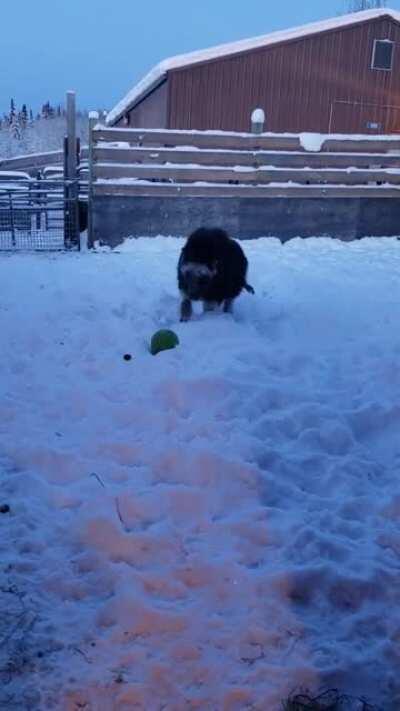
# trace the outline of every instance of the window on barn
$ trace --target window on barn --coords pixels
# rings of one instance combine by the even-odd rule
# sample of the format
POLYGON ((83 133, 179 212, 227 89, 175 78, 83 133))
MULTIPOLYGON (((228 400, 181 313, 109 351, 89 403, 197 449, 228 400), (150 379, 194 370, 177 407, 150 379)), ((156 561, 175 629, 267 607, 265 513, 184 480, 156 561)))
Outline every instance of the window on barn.
POLYGON ((374 69, 390 71, 392 69, 394 48, 394 43, 389 40, 375 40, 374 44, 372 60, 372 68, 374 69))

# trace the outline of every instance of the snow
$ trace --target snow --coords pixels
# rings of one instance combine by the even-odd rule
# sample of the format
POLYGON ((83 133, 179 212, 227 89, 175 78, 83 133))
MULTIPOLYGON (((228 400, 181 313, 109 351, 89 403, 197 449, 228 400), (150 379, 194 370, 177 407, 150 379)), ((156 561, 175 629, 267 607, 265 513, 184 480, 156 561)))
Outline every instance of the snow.
POLYGON ((0 184, 5 179, 11 179, 9 178, 24 180, 30 180, 31 178, 29 174, 22 171, 18 171, 0 170, 0 184))
MULTIPOLYGON (((62 157, 63 153, 61 150, 55 150, 55 151, 33 152, 34 153, 23 154, 19 154, 15 156, 14 157, 16 161, 19 160, 24 160, 28 158, 37 157, 41 157, 41 156, 50 158, 55 157, 62 157)), ((1 163, 0 161, 0 165, 1 167, 1 163)))
POLYGON ((327 137, 325 135, 317 133, 300 133, 299 136, 300 144, 304 150, 312 152, 321 152, 323 144, 327 137))
MULTIPOLYGON (((23 181, 17 180, 19 181, 15 182, 15 176, 11 176, 9 182, 5 179, 0 178, 0 193, 1 197, 4 197, 5 192, 11 190, 14 192, 25 192, 29 191, 30 186, 23 181)), ((30 176, 28 180, 31 180, 30 176)))
MULTIPOLYGON (((243 132, 219 130, 211 129, 213 130, 178 129, 168 130, 160 128, 143 128, 105 127, 101 124, 97 124, 94 130, 101 130, 103 135, 108 135, 111 137, 116 134, 121 135, 126 134, 126 138, 133 138, 135 143, 143 139, 143 137, 152 134, 160 134, 163 139, 167 133, 169 139, 172 139, 175 134, 181 135, 200 136, 229 136, 252 137, 254 140, 254 134, 247 132, 243 132)), ((312 133, 314 140, 320 136, 327 140, 352 140, 373 141, 378 140, 383 142, 392 141, 399 141, 399 134, 336 134, 332 133, 326 134, 320 134, 312 133)), ((307 133, 302 134, 286 132, 281 133, 267 132, 260 134, 262 137, 281 138, 293 138, 297 139, 301 135, 307 136, 307 133)), ((102 146, 115 146, 119 142, 107 141, 103 139, 97 143, 102 146)), ((179 150, 183 149, 183 146, 179 146, 179 150)), ((188 148, 193 148, 193 146, 188 146, 188 148)))
POLYGON ((64 165, 58 164, 60 165, 55 165, 45 166, 42 170, 42 176, 45 177, 49 176, 53 177, 55 175, 63 176, 64 169, 64 165))
MULTIPOLYGON (((399 144, 399 134, 325 134, 305 132, 299 134, 289 133, 282 133, 264 132, 257 134, 257 138, 270 138, 279 144, 279 139, 293 139, 306 152, 320 152, 323 148, 325 141, 338 142, 344 146, 347 140, 353 143, 361 142, 364 144, 382 142, 382 152, 392 155, 400 155, 399 144), (389 150, 390 144, 396 144, 394 149, 389 150)), ((102 131, 102 136, 109 136, 111 140, 102 140, 97 143, 98 148, 113 150, 113 148, 130 149, 146 137, 153 133, 156 140, 157 134, 161 135, 159 150, 182 151, 186 150, 190 151, 201 150, 222 152, 241 152, 237 149, 219 148, 201 148, 191 145, 171 147, 165 147, 161 144, 165 141, 165 129, 152 129, 112 128, 98 125, 94 128, 102 131), (130 141, 117 142, 112 140, 116 130, 119 135, 125 135, 130 141)), ((194 138, 207 136, 220 137, 237 137, 250 139, 254 143, 255 134, 247 132, 235 132, 211 130, 204 131, 192 130, 174 130, 169 132, 168 140, 172 142, 174 134, 190 136, 194 138)), ((270 152, 275 153, 295 154, 300 152, 295 150, 279 150, 271 148, 270 152)), ((141 150, 157 151, 157 148, 152 147, 140 146, 141 150)), ((264 149, 253 150, 244 148, 244 150, 255 153, 268 151, 264 149)), ((345 153, 341 152, 340 155, 349 155, 349 152, 345 153)))
POLYGON ((15 230, 13 235, 11 231, 6 231, 2 229, 0 237, 0 252, 5 251, 37 251, 62 250, 65 248, 65 244, 63 232, 59 229, 52 229, 46 230, 46 232, 34 228, 30 231, 24 230, 15 230))
POLYGON ((166 77, 169 71, 198 63, 210 61, 283 42, 299 39, 306 36, 337 29, 384 16, 388 16, 400 23, 400 12, 384 8, 351 13, 289 29, 270 33, 266 35, 224 44, 215 47, 180 55, 164 60, 157 65, 135 85, 119 103, 108 113, 107 120, 108 125, 114 123, 130 108, 161 83, 166 77))
POLYGON ((257 293, 239 298, 234 317, 221 314, 198 315, 189 324, 179 324, 175 271, 181 240, 161 238, 133 240, 113 252, 51 255, 3 255, 0 261, 1 392, 0 427, 1 505, 8 504, 11 512, 0 514, 1 578, 0 708, 15 709, 171 710, 278 711, 282 698, 297 687, 338 687, 352 694, 364 694, 391 710, 400 708, 399 650, 400 392, 400 243, 393 239, 368 239, 347 244, 327 239, 294 240, 283 246, 273 238, 242 243, 250 262, 249 281, 257 293), (152 358, 147 345, 155 329, 174 328, 181 346, 152 358))
POLYGON ((251 118, 252 123, 256 123, 263 124, 265 123, 265 113, 263 109, 259 108, 258 108, 253 111, 251 118))
MULTIPOLYGON (((399 141, 399 134, 328 134, 310 133, 305 132, 299 134, 300 144, 306 151, 315 152, 321 151, 325 141, 334 141, 345 142, 346 140, 351 141, 375 142, 379 141, 384 143, 392 141, 399 141)), ((396 150, 394 151, 388 151, 388 153, 400 153, 396 150)))

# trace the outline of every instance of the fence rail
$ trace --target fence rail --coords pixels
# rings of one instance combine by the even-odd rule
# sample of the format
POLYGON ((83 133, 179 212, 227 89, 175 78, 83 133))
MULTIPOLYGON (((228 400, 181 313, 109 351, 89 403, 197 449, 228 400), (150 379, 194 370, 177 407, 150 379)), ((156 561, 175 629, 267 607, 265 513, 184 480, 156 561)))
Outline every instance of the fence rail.
MULTIPOLYGON (((56 151, 45 152, 0 159, 0 171, 23 171, 30 172, 34 178, 36 177, 36 173, 48 166, 62 167, 64 154, 62 150, 58 150, 56 151)), ((88 147, 82 147, 80 151, 80 156, 81 160, 87 159, 88 155, 88 147)))
POLYGON ((63 152, 61 151, 55 151, 33 154, 4 159, 0 159, 0 171, 13 170, 17 171, 22 170, 29 171, 34 170, 38 170, 44 166, 62 163, 63 157, 63 152))
POLYGON ((254 186, 250 185, 197 184, 184 185, 153 183, 150 189, 148 185, 136 183, 128 185, 108 182, 96 184, 95 196, 109 196, 146 197, 155 198, 159 197, 214 198, 338 198, 400 198, 400 190, 393 186, 378 187, 374 186, 352 186, 354 187, 329 185, 323 186, 302 186, 294 185, 288 188, 285 184, 279 185, 254 186))
POLYGON ((104 164, 108 163, 157 165, 173 163, 177 165, 198 164, 210 166, 241 166, 258 167, 272 165, 278 167, 303 168, 348 168, 351 161, 352 167, 363 168, 381 168, 400 167, 400 150, 397 154, 385 153, 376 154, 366 153, 353 153, 349 161, 349 154, 337 152, 273 151, 235 150, 201 149, 191 148, 187 149, 158 147, 158 148, 131 147, 119 148, 99 143, 96 148, 96 162, 104 164))
POLYGON ((125 143, 138 146, 173 147, 191 146, 201 149, 210 149, 288 151, 307 151, 307 143, 311 146, 313 151, 319 143, 321 152, 356 152, 383 153, 389 150, 400 151, 400 139, 398 135, 388 136, 334 136, 326 135, 314 140, 312 134, 264 134, 203 131, 183 131, 151 129, 108 128, 97 125, 94 129, 93 138, 95 142, 114 143, 125 143))
POLYGON ((389 172, 385 170, 372 170, 353 169, 345 170, 323 169, 319 170, 315 169, 251 168, 244 168, 205 167, 200 165, 186 166, 165 165, 151 166, 136 164, 131 165, 119 164, 104 164, 98 163, 95 168, 95 177, 103 179, 118 179, 123 178, 161 182, 172 182, 181 184, 198 182, 236 184, 250 184, 254 185, 282 183, 311 184, 317 185, 326 184, 338 184, 355 185, 375 183, 382 183, 400 185, 400 172, 389 172))

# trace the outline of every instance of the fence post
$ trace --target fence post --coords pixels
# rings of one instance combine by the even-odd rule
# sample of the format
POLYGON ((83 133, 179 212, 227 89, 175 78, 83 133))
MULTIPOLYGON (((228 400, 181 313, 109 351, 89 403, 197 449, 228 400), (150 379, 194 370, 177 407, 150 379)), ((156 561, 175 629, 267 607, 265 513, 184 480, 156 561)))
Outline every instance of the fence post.
POLYGON ((12 246, 16 247, 15 226, 13 207, 13 204, 11 190, 8 192, 9 198, 10 220, 11 231, 12 237, 12 246))
POLYGON ((67 100, 67 141, 68 145, 67 164, 67 178, 70 180, 76 180, 77 176, 77 152, 76 129, 76 95, 74 91, 68 91, 66 96, 67 100))
POLYGON ((77 244, 79 247, 79 219, 78 206, 79 196, 78 173, 78 162, 76 128, 76 95, 74 91, 68 91, 66 95, 67 111, 67 134, 64 141, 64 174, 65 182, 64 195, 65 199, 64 216, 64 240, 66 244, 77 244))
POLYGON ((256 108, 251 115, 251 132, 255 134, 260 134, 264 132, 265 114, 264 110, 260 108, 256 108))
POLYGON ((95 127, 99 120, 99 115, 97 111, 93 111, 89 113, 89 136, 88 159, 88 171, 89 175, 88 194, 88 247, 92 249, 94 242, 93 217, 93 185, 95 180, 94 163, 94 141, 93 132, 95 127))
POLYGON ((36 187, 37 189, 36 196, 34 192, 34 200, 39 206, 36 212, 36 227, 37 231, 40 231, 42 215, 40 204, 42 198, 41 193, 41 186, 40 182, 42 178, 41 172, 37 170, 36 181, 36 187))

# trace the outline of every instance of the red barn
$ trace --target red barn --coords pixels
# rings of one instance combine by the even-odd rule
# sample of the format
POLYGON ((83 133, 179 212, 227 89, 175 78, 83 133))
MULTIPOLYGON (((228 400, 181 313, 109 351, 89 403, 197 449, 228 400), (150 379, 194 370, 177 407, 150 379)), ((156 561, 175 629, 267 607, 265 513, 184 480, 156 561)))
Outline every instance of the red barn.
POLYGON ((156 66, 108 115, 107 124, 146 128, 248 131, 251 111, 257 107, 264 109, 266 116, 265 130, 276 132, 365 133, 392 133, 400 131, 400 13, 386 8, 350 14, 296 28, 168 59, 156 66))

